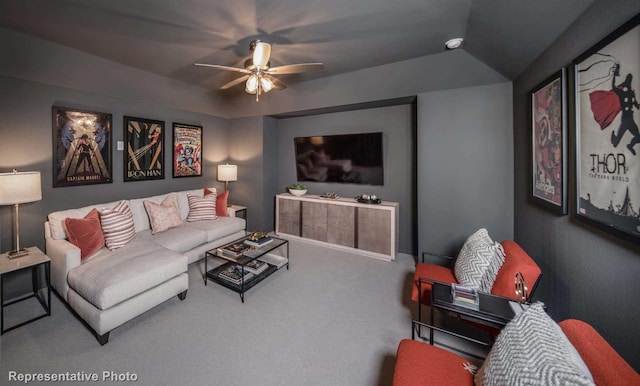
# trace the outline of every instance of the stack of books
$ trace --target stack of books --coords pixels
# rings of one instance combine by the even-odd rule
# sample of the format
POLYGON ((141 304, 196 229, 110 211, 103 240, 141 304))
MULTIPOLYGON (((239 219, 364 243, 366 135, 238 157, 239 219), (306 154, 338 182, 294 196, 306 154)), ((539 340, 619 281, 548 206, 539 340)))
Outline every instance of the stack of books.
POLYGON ((282 267, 288 263, 288 259, 282 256, 277 255, 269 253, 257 259, 264 262, 268 264, 276 266, 277 268, 281 268, 282 267))
POLYGON ((245 265, 244 267, 245 271, 247 271, 255 275, 258 275, 264 271, 268 268, 268 264, 259 260, 253 260, 245 265))
POLYGON ((254 277, 254 274, 248 271, 243 269, 242 266, 231 264, 225 268, 218 273, 218 276, 225 280, 237 285, 241 285, 244 276, 245 283, 250 279, 254 277))
POLYGON ((274 240, 270 237, 268 236, 264 236, 255 240, 249 239, 245 240, 243 243, 252 247, 260 247, 268 244, 272 242, 274 240))
POLYGON ((239 257, 243 255, 245 251, 249 250, 250 246, 246 245, 242 242, 238 242, 230 245, 225 246, 221 248, 217 248, 219 249, 217 250, 226 256, 235 257, 239 257))
POLYGON ((451 287, 452 298, 454 304, 460 306, 475 309, 479 309, 479 299, 477 289, 457 284, 452 284, 451 287))

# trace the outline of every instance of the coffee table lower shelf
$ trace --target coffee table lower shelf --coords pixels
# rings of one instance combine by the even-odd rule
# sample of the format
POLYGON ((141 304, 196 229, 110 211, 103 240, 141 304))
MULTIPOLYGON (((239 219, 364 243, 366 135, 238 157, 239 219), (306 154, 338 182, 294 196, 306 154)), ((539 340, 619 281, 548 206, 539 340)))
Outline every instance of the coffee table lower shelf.
POLYGON ((242 298, 245 292, 278 270, 276 266, 268 264, 268 268, 259 274, 253 276, 239 285, 225 279, 219 276, 219 273, 231 265, 235 265, 235 263, 227 262, 227 263, 212 269, 207 272, 207 277, 211 280, 221 285, 241 294, 242 298))

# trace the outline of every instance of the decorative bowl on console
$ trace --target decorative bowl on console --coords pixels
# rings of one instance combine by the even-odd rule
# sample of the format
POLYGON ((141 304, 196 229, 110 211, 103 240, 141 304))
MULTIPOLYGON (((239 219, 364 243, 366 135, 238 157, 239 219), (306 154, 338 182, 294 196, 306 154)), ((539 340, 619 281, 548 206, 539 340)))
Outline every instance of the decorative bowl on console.
POLYGON ((293 184, 288 187, 288 189, 289 193, 296 196, 302 196, 307 193, 307 186, 303 184, 293 184))

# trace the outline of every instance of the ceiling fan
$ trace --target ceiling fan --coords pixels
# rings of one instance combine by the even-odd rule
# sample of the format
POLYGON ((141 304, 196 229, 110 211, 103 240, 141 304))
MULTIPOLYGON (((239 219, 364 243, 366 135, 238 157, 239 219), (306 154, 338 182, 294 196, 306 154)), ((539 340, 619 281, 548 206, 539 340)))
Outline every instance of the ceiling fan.
POLYGON ((286 85, 281 81, 275 78, 274 75, 301 73, 311 71, 323 69, 323 63, 305 63, 286 65, 275 67, 270 67, 271 44, 258 40, 254 40, 250 42, 250 50, 253 51, 253 56, 245 61, 245 68, 241 68, 221 65, 198 63, 193 63, 196 66, 208 67, 228 71, 243 73, 244 75, 222 86, 221 89, 227 89, 246 81, 245 86, 245 92, 256 95, 256 101, 259 102, 259 98, 261 94, 266 93, 273 89, 285 89, 286 85))

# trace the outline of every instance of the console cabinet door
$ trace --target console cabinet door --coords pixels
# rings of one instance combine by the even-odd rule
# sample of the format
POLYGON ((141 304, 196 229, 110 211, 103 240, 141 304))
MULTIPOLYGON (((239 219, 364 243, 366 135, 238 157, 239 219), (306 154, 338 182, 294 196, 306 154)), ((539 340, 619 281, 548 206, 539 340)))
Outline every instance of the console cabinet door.
POLYGON ((389 255, 391 254, 392 237, 391 228, 391 212, 387 210, 370 209, 359 207, 357 213, 357 248, 373 252, 389 255))
POLYGON ((301 225, 300 221, 301 217, 301 202, 296 200, 282 199, 278 199, 278 231, 285 234, 300 236, 301 232, 301 225))
POLYGON ((302 201, 302 237, 327 242, 327 204, 321 203, 302 201))
POLYGON ((327 222, 328 226, 327 231, 327 241, 330 243, 355 248, 355 216, 356 208, 352 206, 338 205, 329 205, 327 209, 327 222))

